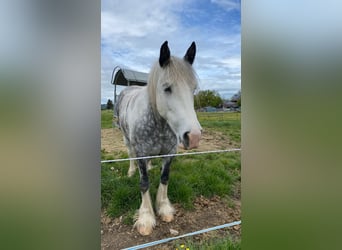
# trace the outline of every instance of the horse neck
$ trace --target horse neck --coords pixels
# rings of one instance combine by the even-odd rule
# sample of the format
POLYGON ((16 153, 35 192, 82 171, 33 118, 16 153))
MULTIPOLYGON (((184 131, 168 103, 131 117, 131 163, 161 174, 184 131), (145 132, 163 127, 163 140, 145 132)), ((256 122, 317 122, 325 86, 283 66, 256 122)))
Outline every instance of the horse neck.
POLYGON ((156 129, 165 130, 169 129, 169 126, 166 120, 162 117, 158 111, 156 106, 154 106, 149 100, 148 104, 148 108, 147 109, 150 115, 151 115, 151 120, 152 118, 155 124, 156 128, 156 129))
POLYGON ((155 106, 154 108, 150 102, 149 104, 149 108, 148 108, 151 113, 152 116, 154 121, 158 128, 165 129, 165 128, 167 125, 167 121, 161 116, 155 106))

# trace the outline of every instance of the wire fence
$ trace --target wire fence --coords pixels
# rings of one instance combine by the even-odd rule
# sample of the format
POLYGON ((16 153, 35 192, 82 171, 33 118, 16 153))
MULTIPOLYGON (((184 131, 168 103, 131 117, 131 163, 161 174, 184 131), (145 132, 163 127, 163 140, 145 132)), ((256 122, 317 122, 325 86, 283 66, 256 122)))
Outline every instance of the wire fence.
POLYGON ((106 163, 117 162, 133 160, 148 159, 158 158, 169 157, 181 156, 192 155, 208 154, 213 153, 219 153, 230 152, 241 151, 241 148, 232 148, 234 149, 216 150, 209 151, 195 152, 189 152, 173 154, 160 155, 148 156, 140 157, 122 158, 110 160, 102 160, 101 163, 106 163))
POLYGON ((165 243, 182 238, 192 236, 199 234, 205 233, 211 231, 221 229, 228 227, 230 227, 241 224, 241 221, 235 221, 230 223, 217 226, 193 232, 178 236, 167 238, 156 241, 151 242, 135 246, 134 246, 127 248, 122 249, 125 250, 133 250, 140 249, 153 246, 160 244, 165 243))

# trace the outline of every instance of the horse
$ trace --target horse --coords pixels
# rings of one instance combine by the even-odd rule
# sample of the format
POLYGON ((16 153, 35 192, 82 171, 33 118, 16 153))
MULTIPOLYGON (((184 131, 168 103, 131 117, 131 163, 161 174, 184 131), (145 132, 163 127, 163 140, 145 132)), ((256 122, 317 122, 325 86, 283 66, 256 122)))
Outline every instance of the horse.
MULTIPOLYGON (((153 65, 149 73, 147 86, 130 86, 121 91, 115 106, 115 112, 118 119, 118 126, 123 133, 124 140, 130 157, 140 157, 175 154, 180 143, 186 149, 198 148, 202 129, 194 109, 194 93, 198 86, 196 74, 192 66, 196 53, 196 45, 193 41, 182 59, 171 55, 167 40, 160 47, 159 60, 153 65)), ((140 207, 136 214, 134 226, 141 235, 150 235, 156 225, 156 221, 149 191, 148 167, 150 160, 145 158, 137 160, 140 176, 140 188, 142 200, 140 207)), ((162 157, 161 175, 156 200, 156 211, 163 221, 170 222, 174 219, 175 210, 170 201, 167 194, 170 168, 173 156, 162 157)), ((132 160, 128 172, 129 177, 133 175, 136 168, 132 160)))

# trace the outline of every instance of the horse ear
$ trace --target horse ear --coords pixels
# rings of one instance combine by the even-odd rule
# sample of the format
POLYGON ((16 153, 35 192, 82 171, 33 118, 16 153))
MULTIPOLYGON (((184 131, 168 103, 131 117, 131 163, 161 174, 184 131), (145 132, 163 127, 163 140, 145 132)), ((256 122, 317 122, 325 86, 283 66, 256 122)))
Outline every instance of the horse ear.
POLYGON ((188 49, 184 57, 184 60, 188 61, 192 66, 193 63, 195 58, 196 52, 196 46, 195 42, 192 42, 191 46, 188 49))
POLYGON ((160 51, 159 63, 161 67, 162 67, 166 66, 169 62, 170 58, 170 51, 168 45, 168 41, 165 41, 162 45, 160 51))

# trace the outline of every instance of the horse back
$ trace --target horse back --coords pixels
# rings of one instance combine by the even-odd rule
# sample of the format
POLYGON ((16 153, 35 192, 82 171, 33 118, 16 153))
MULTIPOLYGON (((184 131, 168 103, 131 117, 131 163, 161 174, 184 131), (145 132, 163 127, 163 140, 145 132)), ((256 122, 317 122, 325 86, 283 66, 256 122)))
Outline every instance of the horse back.
POLYGON ((129 129, 132 128, 139 118, 139 115, 147 104, 148 100, 145 97, 146 87, 134 86, 130 86, 121 91, 118 100, 115 106, 115 113, 117 117, 118 121, 117 120, 118 126, 125 134, 128 138, 129 129))

